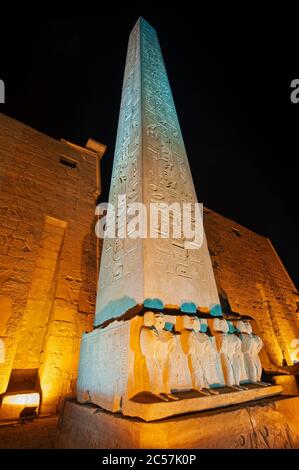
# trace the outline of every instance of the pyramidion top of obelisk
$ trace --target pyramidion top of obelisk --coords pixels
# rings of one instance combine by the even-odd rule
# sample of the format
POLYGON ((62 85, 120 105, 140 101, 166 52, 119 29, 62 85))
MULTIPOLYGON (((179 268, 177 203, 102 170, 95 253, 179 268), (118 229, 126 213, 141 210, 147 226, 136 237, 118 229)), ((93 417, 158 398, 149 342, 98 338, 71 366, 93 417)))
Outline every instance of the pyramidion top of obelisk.
POLYGON ((146 25, 155 31, 157 30, 147 21, 141 16, 140 16, 137 21, 136 24, 137 25, 138 23, 146 25))
POLYGON ((140 26, 139 27, 145 26, 149 28, 156 34, 157 34, 157 32, 155 28, 150 24, 142 17, 140 16, 133 27, 131 33, 136 27, 140 26))

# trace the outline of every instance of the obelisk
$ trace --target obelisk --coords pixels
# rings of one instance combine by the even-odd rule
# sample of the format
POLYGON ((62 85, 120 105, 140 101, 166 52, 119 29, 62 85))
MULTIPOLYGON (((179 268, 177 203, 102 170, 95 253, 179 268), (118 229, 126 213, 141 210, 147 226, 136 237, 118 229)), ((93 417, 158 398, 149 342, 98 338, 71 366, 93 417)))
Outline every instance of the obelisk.
MULTIPOLYGON (((129 40, 123 86, 109 202, 117 206, 118 198, 125 196, 127 203, 142 202, 148 210, 151 203, 189 203, 194 204, 197 199, 179 123, 156 31, 144 19, 140 18, 131 32, 129 40)), ((95 327, 112 318, 118 318, 137 304, 156 307, 174 306, 190 313, 195 313, 197 308, 202 308, 217 316, 222 314, 205 235, 201 248, 186 249, 183 238, 161 238, 161 227, 157 225, 158 238, 141 238, 117 237, 113 239, 104 239, 100 270, 96 309, 95 327)))
MULTIPOLYGON (((58 445, 64 447, 132 448, 139 447, 161 448, 165 447, 186 448, 199 447, 202 434, 206 434, 205 444, 210 440, 212 425, 216 436, 228 434, 229 443, 240 437, 240 420, 228 418, 225 413, 207 423, 206 417, 193 419, 188 413, 242 403, 279 394, 283 389, 260 382, 260 366, 258 352, 262 343, 257 335, 251 335, 250 317, 235 316, 241 321, 234 325, 222 316, 213 272, 205 237, 201 246, 185 245, 186 237, 123 237, 126 228, 131 234, 133 230, 130 217, 125 219, 121 210, 117 220, 120 236, 104 239, 96 313, 95 330, 82 336, 76 401, 68 401, 63 410, 58 432, 58 445), (252 382, 241 367, 245 359, 257 371, 252 382), (151 421, 161 420, 156 426, 146 425, 139 420, 129 420, 128 417, 151 421), (184 414, 178 419, 162 420, 184 414), (233 432, 226 432, 230 425, 233 432), (243 332, 240 340, 240 324, 243 332), (244 342, 246 353, 241 349, 244 342)), ((175 108, 155 30, 140 17, 132 32, 129 41, 109 202, 115 206, 126 198, 129 204, 142 203, 147 208, 156 202, 167 204, 196 203, 196 195, 175 108)), ((250 435, 252 431, 252 420, 248 421, 242 433, 250 435)), ((154 229, 163 235, 165 226, 158 222, 154 229)))

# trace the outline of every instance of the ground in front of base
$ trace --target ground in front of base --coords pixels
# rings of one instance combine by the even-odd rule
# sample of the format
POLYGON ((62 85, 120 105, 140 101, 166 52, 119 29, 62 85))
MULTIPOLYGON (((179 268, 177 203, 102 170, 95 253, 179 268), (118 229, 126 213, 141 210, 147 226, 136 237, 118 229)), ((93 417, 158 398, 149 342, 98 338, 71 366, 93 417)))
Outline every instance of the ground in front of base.
POLYGON ((26 421, 22 423, 18 422, 4 424, 0 424, 0 449, 50 449, 54 448, 54 444, 58 419, 58 415, 48 417, 40 418, 30 421, 26 421))

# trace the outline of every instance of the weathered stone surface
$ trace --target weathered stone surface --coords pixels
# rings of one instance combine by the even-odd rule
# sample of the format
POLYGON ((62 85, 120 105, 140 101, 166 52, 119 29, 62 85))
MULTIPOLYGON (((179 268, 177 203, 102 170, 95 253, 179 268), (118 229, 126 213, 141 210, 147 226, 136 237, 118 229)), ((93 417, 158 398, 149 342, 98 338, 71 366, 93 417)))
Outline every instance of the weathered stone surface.
POLYGON ((299 388, 298 384, 299 382, 298 375, 276 375, 278 376, 274 376, 274 383, 281 386, 284 394, 291 395, 299 395, 299 388))
MULTIPOLYGON (((96 188, 96 161, 93 155, 79 148, 50 138, 4 115, 0 115, 0 290, 2 301, 0 319, 0 338, 5 344, 5 364, 0 364, 0 393, 5 392, 11 369, 18 367, 39 367, 48 395, 47 411, 56 411, 60 396, 69 393, 74 393, 79 349, 79 339, 82 333, 91 329, 95 294, 96 246, 93 236, 93 220, 95 196, 100 187, 96 188), (60 164, 60 155, 77 160, 78 164, 75 170, 60 164), (55 218, 56 224, 45 224, 45 216, 55 218)), ((262 361, 264 368, 282 365, 284 358, 289 365, 298 355, 292 341, 298 337, 299 332, 295 288, 268 240, 210 210, 206 210, 204 218, 205 228, 219 291, 225 293, 233 309, 255 317, 254 331, 262 337, 267 355, 262 350, 262 361)), ((151 96, 146 82, 144 88, 149 104, 147 117, 149 125, 143 135, 144 144, 152 158, 167 150, 163 136, 164 128, 161 122, 155 130, 151 119, 153 107, 162 105, 159 96, 151 96)), ((289 390, 298 390, 296 384, 285 378, 276 380, 289 390)), ((157 193, 157 188, 150 187, 152 194, 157 193)), ((115 255, 116 261, 121 251, 117 249, 115 255)), ((177 354, 176 359, 179 364, 181 355, 177 354)))
POLYGON ((95 201, 100 190, 99 181, 99 159, 94 152, 78 147, 74 147, 46 136, 2 114, 0 118, 0 321, 0 337, 5 343, 5 363, 0 363, 0 394, 6 390, 12 369, 38 368, 43 389, 43 399, 47 412, 56 412, 61 396, 75 392, 81 331, 88 331, 92 328, 95 300, 97 268, 96 253, 96 238, 93 234, 95 201), (65 166, 60 160, 62 155, 77 161, 76 169, 65 166), (67 277, 74 279, 68 282, 67 277))
MULTIPOLYGON (((104 328, 83 335, 80 351, 79 375, 77 385, 77 400, 82 403, 92 403, 112 412, 122 412, 125 416, 139 417, 147 421, 155 420, 174 415, 213 408, 221 407, 279 394, 282 390, 280 386, 263 387, 257 384, 246 384, 246 391, 228 387, 223 383, 214 383, 218 388, 209 388, 209 383, 195 384, 197 391, 193 389, 191 378, 192 372, 192 363, 189 356, 189 348, 181 348, 180 334, 175 334, 164 329, 165 321, 162 315, 148 312, 143 317, 137 316, 128 321, 116 321, 104 328)), ((216 361, 212 360, 209 365, 211 369, 216 367, 216 361)), ((177 317, 168 317, 175 326, 177 317)), ((207 337, 208 342, 213 345, 213 338, 207 337)), ((233 381, 231 385, 240 385, 233 381)))
POLYGON ((134 349, 131 347, 135 338, 134 333, 138 338, 138 326, 135 324, 141 319, 137 318, 131 322, 114 322, 104 329, 97 329, 90 333, 84 334, 82 338, 80 350, 80 358, 77 388, 77 392, 78 400, 83 403, 90 401, 96 403, 104 408, 116 412, 121 410, 121 403, 127 395, 129 387, 132 394, 135 386, 139 386, 134 383, 134 349), (130 375, 133 383, 131 387, 128 384, 130 375))
MULTIPOLYGON (((156 32, 147 22, 140 18, 130 34, 124 79, 109 201, 117 208, 118 196, 126 195, 127 203, 143 203, 147 209, 147 233, 150 234, 150 203, 192 203, 194 217, 194 204, 197 200, 183 140, 156 32)), ((99 288, 97 299, 95 325, 99 325, 112 318, 117 318, 129 308, 148 299, 159 299, 163 304, 178 305, 189 303, 210 309, 220 304, 210 258, 205 237, 202 246, 197 249, 186 249, 183 236, 176 238, 172 236, 161 238, 162 223, 157 221, 156 232, 159 238, 127 238, 104 239, 99 280, 99 288)), ((133 217, 127 218, 126 230, 133 217)))
POLYGON ((161 402, 157 402, 141 399, 139 402, 137 399, 129 400, 125 400, 123 406, 122 411, 125 416, 135 417, 139 417, 146 421, 152 421, 162 419, 171 416, 186 414, 192 412, 225 407, 271 396, 279 395, 282 390, 280 386, 268 386, 270 387, 253 388, 248 390, 240 391, 233 390, 228 391, 219 389, 219 395, 203 396, 196 392, 186 393, 177 393, 174 395, 180 398, 178 401, 161 402))
POLYGON ((294 359, 299 360, 298 347, 294 344, 294 340, 299 337, 299 322, 296 291, 296 287, 288 275, 269 239, 259 235, 229 219, 224 217, 207 208, 204 212, 204 224, 219 293, 226 296, 232 309, 244 315, 249 315, 254 318, 253 331, 262 338, 264 345, 261 356, 263 367, 268 370, 282 365, 284 358, 289 366, 294 359))
POLYGON ((284 398, 280 399, 269 399, 249 405, 241 405, 238 409, 217 410, 193 414, 150 423, 146 423, 139 420, 130 419, 104 411, 92 405, 81 405, 73 401, 66 401, 58 426, 56 443, 55 448, 79 448, 124 449, 128 448, 165 449, 179 448, 250 449, 299 448, 299 398, 284 398))

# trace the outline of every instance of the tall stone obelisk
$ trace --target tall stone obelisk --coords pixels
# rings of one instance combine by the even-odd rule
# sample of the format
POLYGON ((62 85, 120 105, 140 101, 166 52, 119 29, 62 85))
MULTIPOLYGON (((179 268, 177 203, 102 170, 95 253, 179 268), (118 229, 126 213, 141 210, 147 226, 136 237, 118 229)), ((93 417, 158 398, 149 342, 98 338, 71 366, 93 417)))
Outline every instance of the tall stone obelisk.
MULTIPOLYGON (((130 34, 124 78, 109 202, 117 206, 119 196, 126 197, 127 203, 141 202, 149 209, 151 203, 195 203, 197 200, 183 140, 171 91, 156 32, 146 21, 140 18, 130 34)), ((163 307, 171 305, 193 314, 199 306, 216 315, 221 314, 217 290, 205 235, 200 249, 186 249, 183 238, 161 238, 161 225, 156 226, 159 238, 125 238, 105 239, 103 244, 97 300, 95 325, 97 326, 110 319, 119 317, 136 304, 143 304, 150 307, 163 307)))
MULTIPOLYGON (((250 317, 236 317, 240 320, 234 325, 222 316, 214 277, 205 237, 200 248, 191 249, 185 243, 185 237, 161 238, 137 238, 121 236, 104 240, 96 315, 96 329, 82 337, 77 388, 77 401, 66 402, 58 432, 58 445, 62 447, 78 447, 123 448, 142 447, 159 448, 168 447, 185 448, 200 447, 201 437, 209 429, 205 443, 210 439, 212 428, 219 437, 219 423, 223 422, 220 434, 228 434, 230 447, 239 439, 241 422, 243 433, 252 433, 252 421, 245 426, 250 431, 244 431, 243 421, 231 419, 221 415, 216 423, 192 417, 188 413, 241 403, 281 393, 281 386, 270 386, 260 381, 261 367, 258 355, 263 342, 257 335, 251 334, 250 317), (155 421, 184 414, 179 420, 164 421, 148 427, 139 421, 126 419, 136 417, 146 421, 155 421), (232 424, 233 433, 226 433, 226 426, 232 424), (121 412, 124 417, 115 414, 121 412)), ((196 203, 196 197, 185 149, 156 33, 143 19, 139 19, 130 36, 127 58, 109 202, 115 205, 125 196, 128 203, 143 203, 147 209, 153 202, 174 203, 196 203)), ((117 228, 133 230, 130 217, 123 219, 122 205, 117 228)), ((163 224, 156 223, 155 230, 163 232, 163 224)))

